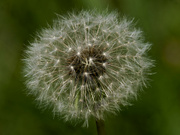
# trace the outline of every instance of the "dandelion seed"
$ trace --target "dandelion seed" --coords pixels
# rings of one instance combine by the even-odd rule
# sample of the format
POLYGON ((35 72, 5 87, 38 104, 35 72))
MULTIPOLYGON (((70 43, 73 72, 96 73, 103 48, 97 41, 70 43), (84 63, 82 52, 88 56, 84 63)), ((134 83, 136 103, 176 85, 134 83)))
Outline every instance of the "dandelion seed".
POLYGON ((72 66, 69 67, 73 70, 74 70, 74 67, 72 66))
POLYGON ((106 63, 101 64, 105 67, 106 67, 106 63))
POLYGON ((42 31, 39 36, 40 38, 35 40, 26 51, 27 54, 25 60, 26 67, 24 69, 27 80, 26 82, 29 89, 29 93, 36 95, 38 101, 41 103, 52 106, 55 114, 62 116, 67 120, 77 119, 84 121, 88 126, 88 119, 92 116, 98 119, 103 119, 105 112, 115 112, 119 110, 121 106, 127 106, 131 99, 136 98, 138 90, 147 85, 147 77, 153 64, 146 54, 151 45, 143 41, 142 32, 136 29, 132 26, 132 21, 125 18, 119 18, 116 12, 109 13, 105 12, 101 13, 83 11, 78 14, 71 14, 67 17, 57 19, 55 22, 53 27, 42 31))
POLYGON ((77 52, 77 55, 80 56, 80 52, 77 52))
POLYGON ((72 49, 71 46, 68 50, 69 53, 72 49))

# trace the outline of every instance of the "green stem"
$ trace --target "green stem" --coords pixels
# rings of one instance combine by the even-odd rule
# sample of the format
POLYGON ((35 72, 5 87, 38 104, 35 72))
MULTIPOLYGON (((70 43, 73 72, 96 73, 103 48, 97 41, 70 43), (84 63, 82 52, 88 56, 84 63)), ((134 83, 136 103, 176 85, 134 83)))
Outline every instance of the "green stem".
POLYGON ((105 129, 104 122, 105 121, 101 120, 96 119, 96 120, 97 134, 100 135, 105 135, 105 129))

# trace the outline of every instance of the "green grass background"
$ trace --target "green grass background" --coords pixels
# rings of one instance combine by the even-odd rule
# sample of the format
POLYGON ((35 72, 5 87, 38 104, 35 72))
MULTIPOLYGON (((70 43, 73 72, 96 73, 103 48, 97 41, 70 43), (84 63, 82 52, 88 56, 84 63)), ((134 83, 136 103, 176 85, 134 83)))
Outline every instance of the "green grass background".
POLYGON ((129 107, 123 107, 121 111, 115 116, 108 116, 105 122, 107 135, 180 135, 180 0, 0 0, 0 135, 96 135, 96 130, 95 123, 92 119, 90 122, 89 128, 82 128, 80 124, 74 125, 70 123, 67 123, 57 117, 53 117, 50 109, 44 110, 40 110, 37 105, 32 96, 27 96, 25 87, 23 83, 24 79, 21 74, 23 65, 21 60, 23 57, 23 53, 36 34, 36 32, 47 26, 52 24, 52 20, 56 18, 56 13, 63 15, 72 10, 78 11, 82 9, 95 9, 102 10, 106 9, 119 11, 122 15, 126 15, 129 17, 134 17, 137 24, 136 26, 141 28, 144 32, 147 41, 153 44, 152 48, 148 54, 156 61, 156 66, 152 71, 157 73, 150 77, 152 81, 150 82, 151 86, 139 94, 137 101, 133 102, 134 105, 129 107))

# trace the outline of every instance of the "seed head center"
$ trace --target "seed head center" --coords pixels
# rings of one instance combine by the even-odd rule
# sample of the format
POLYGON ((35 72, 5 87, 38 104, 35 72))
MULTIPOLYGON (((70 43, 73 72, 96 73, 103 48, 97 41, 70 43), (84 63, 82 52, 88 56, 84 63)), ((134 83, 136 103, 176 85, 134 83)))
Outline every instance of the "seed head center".
POLYGON ((75 51, 69 55, 68 59, 67 57, 68 74, 74 78, 74 79, 79 81, 83 81, 83 79, 90 80, 100 78, 98 77, 102 75, 106 72, 106 68, 104 65, 108 60, 108 59, 104 54, 103 56, 104 49, 93 46, 92 46, 82 49, 77 55, 77 52, 75 51))

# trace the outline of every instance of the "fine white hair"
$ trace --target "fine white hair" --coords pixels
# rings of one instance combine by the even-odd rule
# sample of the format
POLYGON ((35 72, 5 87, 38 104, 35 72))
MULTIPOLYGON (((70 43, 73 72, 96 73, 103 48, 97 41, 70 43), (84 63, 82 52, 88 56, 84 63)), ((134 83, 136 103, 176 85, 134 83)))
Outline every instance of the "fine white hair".
POLYGON ((145 43, 142 35, 142 31, 133 27, 133 21, 129 20, 124 17, 120 18, 117 12, 105 12, 99 13, 95 11, 82 11, 78 14, 72 13, 65 17, 58 17, 58 19, 54 21, 53 27, 43 29, 36 40, 32 43, 26 51, 25 65, 24 72, 27 79, 26 83, 30 94, 37 96, 36 100, 42 105, 53 107, 53 112, 59 116, 63 116, 67 120, 73 120, 71 119, 82 120, 88 125, 88 119, 92 116, 98 119, 103 119, 105 112, 109 112, 114 113, 119 110, 121 106, 129 105, 131 99, 136 98, 138 92, 142 87, 146 85, 148 75, 152 66, 152 61, 147 56, 147 52, 150 48, 152 44, 145 43))

